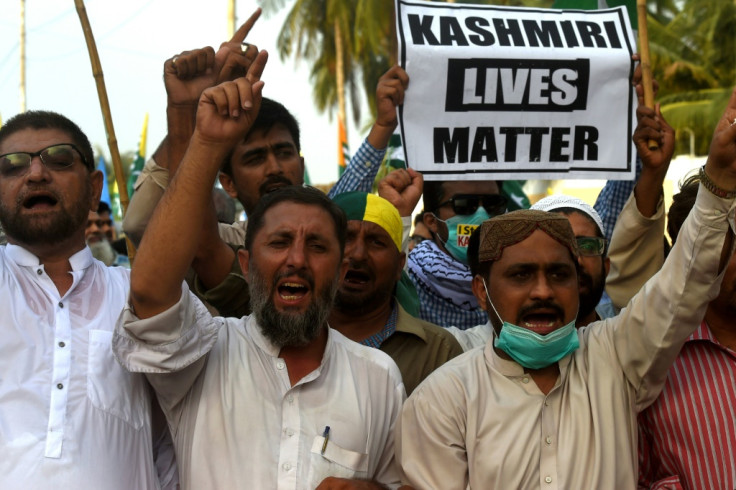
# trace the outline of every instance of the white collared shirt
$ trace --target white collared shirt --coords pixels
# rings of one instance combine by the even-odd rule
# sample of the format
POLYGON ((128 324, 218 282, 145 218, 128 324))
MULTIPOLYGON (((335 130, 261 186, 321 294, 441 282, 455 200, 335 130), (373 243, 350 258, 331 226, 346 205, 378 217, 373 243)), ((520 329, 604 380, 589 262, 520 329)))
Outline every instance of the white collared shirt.
POLYGON ((729 225, 734 223, 735 201, 720 199, 701 188, 693 208, 665 265, 617 316, 577 329, 581 347, 558 362, 560 374, 553 388, 545 396, 522 366, 495 353, 490 337, 484 348, 475 348, 441 366, 416 389, 405 403, 397 429, 397 461, 402 469, 402 481, 418 489, 464 490, 468 488, 539 489, 628 489, 637 487, 637 414, 654 401, 662 389, 668 371, 686 339, 700 323, 708 303, 718 295, 723 273, 718 273, 720 254, 729 225))
POLYGON ((368 479, 397 488, 399 479, 393 453, 393 429, 405 395, 399 370, 389 356, 378 350, 359 345, 330 328, 321 365, 292 387, 284 359, 279 357, 279 349, 265 339, 253 315, 241 319, 212 317, 184 285, 180 302, 150 319, 140 320, 127 307, 116 328, 113 349, 123 365, 132 370, 146 373, 157 394, 172 429, 183 486, 187 489, 216 488, 313 489, 327 476, 368 479), (326 426, 330 427, 327 445, 323 436, 326 426))
POLYGON ((128 373, 119 366, 112 355, 111 344, 113 326, 126 301, 129 288, 129 271, 122 268, 109 268, 92 258, 89 248, 84 248, 69 259, 74 283, 62 297, 36 256, 17 245, 0 246, 0 489, 66 488, 83 489, 159 489, 151 448, 150 403, 145 378, 128 373))

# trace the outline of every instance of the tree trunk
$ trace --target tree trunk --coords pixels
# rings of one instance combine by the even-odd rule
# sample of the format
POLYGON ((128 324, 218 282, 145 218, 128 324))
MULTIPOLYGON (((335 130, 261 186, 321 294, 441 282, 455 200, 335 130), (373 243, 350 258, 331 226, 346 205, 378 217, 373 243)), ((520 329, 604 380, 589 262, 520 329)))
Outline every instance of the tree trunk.
POLYGON ((346 112, 344 86, 344 61, 342 37, 339 23, 339 19, 336 19, 334 25, 335 44, 336 54, 336 88, 338 100, 338 117, 345 125, 346 119, 346 112))

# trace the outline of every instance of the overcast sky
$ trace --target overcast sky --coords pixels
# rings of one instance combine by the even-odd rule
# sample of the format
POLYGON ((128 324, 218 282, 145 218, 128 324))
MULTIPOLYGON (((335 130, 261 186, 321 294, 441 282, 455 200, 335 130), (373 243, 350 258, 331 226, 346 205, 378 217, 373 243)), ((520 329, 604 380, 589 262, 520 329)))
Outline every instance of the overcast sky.
MULTIPOLYGON (((110 101, 118 145, 121 152, 136 150, 145 113, 149 112, 148 156, 165 134, 165 92, 161 76, 163 61, 181 51, 210 45, 216 48, 227 37, 227 0, 221 0, 127 0, 123 3, 104 0, 87 0, 85 4, 95 37, 110 101)), ((100 145, 108 157, 107 142, 96 90, 84 38, 73 0, 26 0, 26 80, 27 108, 53 110, 68 116, 83 128, 94 145, 100 145)), ((281 102, 295 114, 302 128, 302 148, 313 183, 326 183, 337 179, 337 129, 335 120, 318 114, 312 102, 312 91, 308 81, 309 68, 306 63, 295 64, 293 59, 282 62, 277 55, 275 44, 286 10, 282 10, 277 16, 262 17, 247 39, 271 54, 264 76, 265 95, 281 102)), ((0 12, 0 114, 4 122, 20 111, 20 0, 3 0, 0 12)), ((240 0, 237 5, 237 20, 243 22, 257 7, 256 0, 240 0)), ((364 136, 351 127, 348 134, 353 153, 364 136)))

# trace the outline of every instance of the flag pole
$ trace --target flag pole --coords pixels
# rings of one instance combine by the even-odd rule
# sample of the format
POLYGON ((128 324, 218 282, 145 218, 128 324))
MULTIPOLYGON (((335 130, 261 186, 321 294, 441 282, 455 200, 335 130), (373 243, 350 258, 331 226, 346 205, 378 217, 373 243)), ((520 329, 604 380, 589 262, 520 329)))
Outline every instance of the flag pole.
MULTIPOLYGON (((123 215, 126 213, 129 201, 126 184, 113 124, 110 108, 100 61, 95 42, 83 0, 74 0, 76 8, 84 33, 97 90, 107 136, 107 140, 117 184, 123 215)), ((131 265, 133 263, 135 248, 130 240, 126 236, 126 244, 131 265)))
POLYGON ((27 105, 26 100, 26 29, 25 0, 21 0, 20 3, 20 82, 19 86, 20 92, 20 111, 24 113, 26 110, 27 105))
MULTIPOLYGON (((646 0, 637 0, 638 35, 639 39, 639 44, 640 62, 642 70, 642 82, 644 93, 644 98, 645 106, 649 108, 654 108, 654 100, 652 76, 648 37, 646 0)), ((648 140, 648 148, 655 151, 659 146, 657 142, 653 140, 648 140)))

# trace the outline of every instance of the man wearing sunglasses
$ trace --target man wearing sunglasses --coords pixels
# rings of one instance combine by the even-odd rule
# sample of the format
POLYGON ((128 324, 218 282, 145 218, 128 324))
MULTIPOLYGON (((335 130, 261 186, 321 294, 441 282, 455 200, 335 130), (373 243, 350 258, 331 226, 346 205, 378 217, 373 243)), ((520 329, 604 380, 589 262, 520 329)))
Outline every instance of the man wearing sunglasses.
POLYGON ((420 316, 423 320, 445 327, 454 326, 463 330, 486 322, 486 313, 480 308, 471 288, 472 277, 467 261, 467 245, 473 230, 489 217, 505 213, 507 201, 499 192, 498 184, 494 181, 429 181, 424 184, 424 222, 431 233, 433 239, 421 241, 409 254, 407 267, 409 276, 416 288, 420 301, 420 316))
POLYGON ((11 118, 0 130, 0 219, 9 243, 0 248, 0 395, 0 488, 159 489, 152 445, 151 401, 145 378, 124 371, 111 354, 112 328, 125 303, 129 289, 129 272, 122 268, 109 268, 94 259, 84 240, 89 211, 97 210, 103 175, 94 169, 92 148, 87 138, 73 122, 58 114, 33 110, 11 118))
POLYGON ((607 244, 604 227, 601 218, 594 208, 578 198, 565 195, 554 195, 543 198, 533 205, 531 209, 536 209, 565 215, 569 220, 578 245, 580 270, 578 276, 580 292, 580 302, 576 325, 580 327, 601 319, 616 315, 610 303, 600 304, 605 287, 606 278, 610 269, 610 261, 607 256, 607 244))

